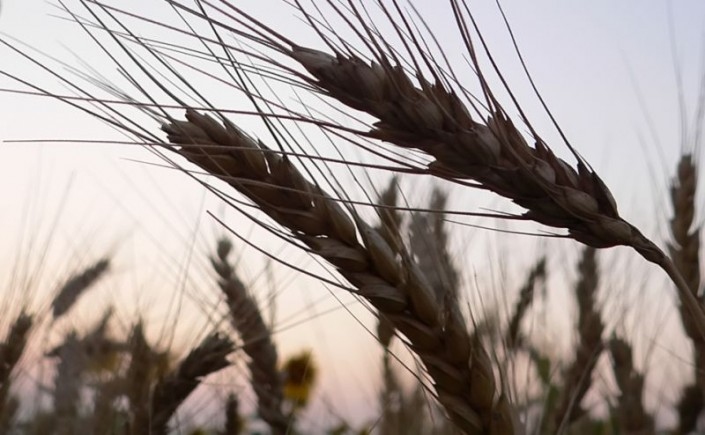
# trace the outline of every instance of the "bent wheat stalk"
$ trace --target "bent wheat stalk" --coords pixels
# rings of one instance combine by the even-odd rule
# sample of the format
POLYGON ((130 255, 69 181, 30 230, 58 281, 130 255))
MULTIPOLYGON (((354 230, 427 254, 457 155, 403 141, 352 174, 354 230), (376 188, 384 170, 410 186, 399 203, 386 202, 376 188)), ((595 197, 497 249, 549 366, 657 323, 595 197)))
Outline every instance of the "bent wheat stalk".
POLYGON ((314 253, 326 259, 355 287, 355 294, 367 300, 409 340, 412 349, 420 358, 434 383, 437 397, 457 426, 468 434, 513 434, 518 430, 505 395, 497 395, 492 362, 480 343, 473 343, 458 312, 442 313, 441 305, 421 271, 401 246, 391 246, 379 232, 355 217, 351 219, 335 201, 318 187, 305 179, 287 158, 274 154, 263 144, 250 138, 226 119, 222 125, 210 117, 188 109, 185 121, 173 121, 163 126, 171 143, 177 145, 174 150, 209 173, 221 178, 248 198, 275 221, 287 228, 314 253), (358 242, 357 231, 362 237, 363 243, 358 242))

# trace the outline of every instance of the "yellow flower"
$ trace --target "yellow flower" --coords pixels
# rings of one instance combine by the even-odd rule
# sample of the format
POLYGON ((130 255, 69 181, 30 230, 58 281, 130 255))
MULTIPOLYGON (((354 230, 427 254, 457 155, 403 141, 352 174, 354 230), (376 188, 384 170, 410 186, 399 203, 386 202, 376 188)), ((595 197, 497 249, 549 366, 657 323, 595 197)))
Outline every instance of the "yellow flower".
POLYGON ((290 357, 284 362, 282 371, 284 376, 284 397, 291 402, 294 408, 302 408, 307 404, 317 377, 317 368, 310 351, 307 350, 290 357))

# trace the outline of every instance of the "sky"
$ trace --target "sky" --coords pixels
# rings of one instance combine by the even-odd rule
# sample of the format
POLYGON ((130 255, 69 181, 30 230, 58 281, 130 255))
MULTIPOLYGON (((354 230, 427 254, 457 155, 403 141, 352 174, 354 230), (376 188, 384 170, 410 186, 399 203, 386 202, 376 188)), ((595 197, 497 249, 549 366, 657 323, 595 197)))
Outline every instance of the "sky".
MULTIPOLYGON (((101 255, 115 254, 114 277, 100 289, 100 298, 121 305, 125 323, 133 313, 142 313, 156 324, 176 324, 184 347, 194 343, 213 322, 218 293, 200 278, 207 274, 206 255, 212 251, 215 237, 226 232, 207 212, 215 214, 256 244, 307 267, 314 267, 313 260, 267 237, 179 171, 157 166, 162 163, 142 147, 79 141, 116 141, 123 137, 96 120, 55 100, 6 92, 25 88, 3 75, 0 80, 0 185, 5 187, 0 198, 1 265, 7 269, 47 251, 42 284, 48 288, 61 276, 101 255), (179 310, 181 304, 195 308, 179 310)), ((663 239, 667 179, 680 153, 681 135, 677 77, 680 73, 688 121, 693 119, 700 78, 705 72, 705 3, 699 0, 618 2, 603 0, 587 2, 525 1, 514 0, 502 2, 532 77, 549 107, 574 147, 582 153, 612 189, 624 215, 659 241, 663 239)), ((326 391, 349 390, 344 404, 336 404, 341 415, 361 415, 375 394, 373 385, 360 382, 378 362, 377 355, 360 349, 374 349, 374 340, 325 288, 290 271, 277 273, 269 284, 265 258, 243 243, 239 268, 263 302, 273 286, 277 297, 278 341, 285 354, 309 345, 320 351, 326 391)), ((126 84, 94 43, 49 2, 34 0, 4 0, 0 14, 1 39, 36 49, 83 71, 96 71, 113 81, 126 84)), ((506 78, 536 128, 561 156, 569 155, 529 86, 494 2, 472 2, 473 13, 506 78)), ((468 280, 514 290, 531 262, 531 254, 507 265, 502 257, 515 243, 493 231, 478 235, 455 227, 458 256, 472 258, 468 280)), ((413 2, 461 76, 472 87, 473 79, 446 3, 426 0, 413 2)), ((238 2, 255 16, 305 45, 321 47, 319 42, 283 2, 268 0, 238 2)), ((0 69, 56 91, 68 92, 64 85, 4 45, 0 49, 0 69)), ((179 23, 160 1, 119 1, 121 7, 170 23, 179 23)), ((223 107, 240 108, 248 105, 240 96, 205 80, 197 82, 223 107)), ((501 209, 501 200, 471 196, 452 188, 451 206, 466 210, 476 205, 501 209)), ((569 275, 576 254, 565 243, 550 247, 560 254, 550 262, 569 275)), ((78 307, 76 325, 95 317, 97 309, 89 301, 78 307)), ((371 318, 364 308, 342 296, 362 322, 371 318)), ((520 241, 524 251, 547 249, 543 243, 532 239, 520 241)), ((402 181, 413 190, 424 185, 425 181, 402 181)), ((260 126, 247 124, 248 132, 265 135, 260 126)), ((571 318, 558 316, 555 321, 567 329, 571 318)), ((42 58, 59 71, 68 71, 56 62, 42 58)), ((567 294, 556 294, 554 301, 566 303, 567 294)), ((160 31, 144 26, 145 35, 160 31)))

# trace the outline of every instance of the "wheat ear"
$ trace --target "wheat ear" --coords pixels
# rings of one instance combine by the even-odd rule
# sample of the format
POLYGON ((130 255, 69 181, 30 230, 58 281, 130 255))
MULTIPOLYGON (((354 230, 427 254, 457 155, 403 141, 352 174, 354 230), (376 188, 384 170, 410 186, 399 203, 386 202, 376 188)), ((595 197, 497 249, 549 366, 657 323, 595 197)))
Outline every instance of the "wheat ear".
POLYGON ((625 434, 651 435, 655 433, 653 419, 645 409, 642 402, 644 386, 644 377, 634 369, 631 345, 626 340, 616 337, 612 337, 609 343, 609 350, 611 357, 613 370, 620 392, 616 412, 621 432, 625 434))
POLYGON ((447 195, 438 188, 434 188, 427 208, 433 211, 429 213, 417 212, 412 213, 409 225, 410 231, 410 250, 417 260, 420 268, 424 271, 429 280, 430 285, 437 291, 437 297, 448 305, 457 303, 460 284, 460 273, 456 267, 450 252, 448 232, 445 226, 445 214, 447 199, 447 195))
POLYGON ((519 298, 517 301, 506 332, 506 343, 511 350, 521 345, 522 337, 520 333, 520 326, 526 312, 533 301, 536 286, 539 280, 546 280, 546 259, 544 256, 535 264, 527 277, 524 285, 519 292, 519 298))
POLYGON ((16 399, 10 396, 11 376, 13 371, 24 353, 31 328, 34 323, 32 316, 22 312, 15 320, 12 324, 5 340, 0 343, 0 434, 5 427, 9 425, 17 410, 18 403, 16 399))
POLYGON ((181 404, 198 386, 203 378, 230 365, 226 357, 234 350, 234 345, 230 339, 217 333, 209 336, 197 347, 192 350, 188 354, 175 370, 159 381, 154 388, 151 399, 151 413, 150 426, 141 430, 145 435, 166 435, 168 431, 168 422, 181 404))
POLYGON ((211 257, 211 263, 219 278, 218 284, 225 297, 230 313, 231 323, 240 336, 243 342, 243 350, 250 360, 248 364, 252 379, 251 383, 258 400, 258 413, 263 420, 268 423, 275 434, 284 434, 288 432, 291 422, 282 409, 284 397, 282 380, 278 368, 278 359, 276 346, 272 340, 270 331, 263 318, 256 302, 249 294, 245 286, 235 273, 234 269, 227 260, 232 248, 231 241, 222 238, 218 243, 216 257, 211 257))
POLYGON ((535 221, 548 226, 567 229, 570 237, 591 247, 602 248, 623 245, 632 247, 645 259, 658 265, 671 277, 700 334, 705 336, 705 314, 690 291, 687 284, 668 256, 636 228, 620 217, 612 194, 598 175, 580 158, 576 169, 556 156, 537 134, 532 131, 535 146, 531 147, 486 88, 490 116, 482 123, 475 120, 457 95, 447 90, 441 82, 431 83, 418 75, 418 88, 399 65, 395 65, 383 54, 377 53, 377 62, 368 63, 358 57, 337 52, 333 55, 304 47, 294 46, 289 49, 279 47, 286 54, 300 63, 313 77, 307 81, 326 94, 352 108, 368 113, 379 120, 367 135, 406 148, 419 150, 436 159, 427 166, 429 172, 443 178, 470 179, 478 182, 480 187, 505 197, 527 210, 520 218, 535 221))
MULTIPOLYGON (((379 397, 381 412, 377 426, 381 434, 397 434, 400 429, 400 417, 399 413, 403 397, 403 393, 392 364, 392 357, 390 346, 395 333, 395 329, 391 321, 387 319, 383 313, 378 313, 377 338, 383 349, 382 364, 382 384, 379 397)), ((379 209, 380 221, 376 229, 390 246, 401 248, 403 242, 401 238, 404 215, 397 210, 398 202, 398 180, 396 176, 390 179, 389 185, 380 193, 377 203, 381 206, 379 209)))
POLYGON ((105 274, 108 269, 110 264, 110 260, 106 258, 98 261, 84 270, 71 276, 63 285, 59 290, 52 303, 52 312, 54 319, 58 318, 67 312, 75 303, 82 294, 93 285, 105 274))
POLYGON ((579 338, 574 360, 568 368, 559 401, 555 411, 554 421, 555 427, 559 429, 564 428, 584 414, 581 403, 592 382, 592 374, 603 348, 602 335, 604 328, 600 313, 596 306, 595 299, 598 288, 599 276, 596 260, 596 252, 594 248, 586 247, 583 252, 582 258, 578 265, 579 279, 575 289, 579 312, 578 322, 577 326, 579 338))
POLYGON ((22 312, 15 320, 12 324, 5 340, 0 343, 0 390, 5 391, 10 383, 10 376, 16 365, 24 353, 30 330, 34 322, 32 316, 22 312))
MULTIPOLYGON (((695 206, 695 198, 697 186, 697 168, 691 154, 683 154, 678 164, 676 175, 671 186, 671 202, 673 209, 673 216, 670 221, 672 240, 668 247, 676 267, 688 284, 692 295, 697 299, 701 308, 705 308, 700 291, 700 227, 693 228, 693 223, 696 211, 695 206)), ((685 385, 681 397, 682 403, 678 406, 681 429, 684 434, 695 429, 696 418, 692 417, 701 412, 705 403, 705 337, 699 333, 696 320, 687 308, 687 301, 680 299, 680 315, 685 332, 693 344, 694 364, 694 376, 693 383, 685 385)))
POLYGON ((247 197, 274 220, 287 228, 314 253, 329 261, 356 289, 355 294, 368 300, 410 341, 412 350, 419 356, 433 381, 438 398, 456 425, 469 434, 513 434, 516 430, 506 396, 497 397, 492 362, 480 344, 471 342, 463 320, 456 312, 441 317, 441 307, 420 270, 403 251, 395 252, 380 233, 360 220, 352 220, 335 201, 317 186, 307 181, 289 161, 272 153, 263 144, 248 137, 227 120, 223 126, 209 117, 188 109, 186 115, 187 121, 174 121, 163 126, 171 143, 181 146, 174 150, 209 173, 222 179, 247 197), (357 241, 357 230, 361 234, 364 244, 357 241))

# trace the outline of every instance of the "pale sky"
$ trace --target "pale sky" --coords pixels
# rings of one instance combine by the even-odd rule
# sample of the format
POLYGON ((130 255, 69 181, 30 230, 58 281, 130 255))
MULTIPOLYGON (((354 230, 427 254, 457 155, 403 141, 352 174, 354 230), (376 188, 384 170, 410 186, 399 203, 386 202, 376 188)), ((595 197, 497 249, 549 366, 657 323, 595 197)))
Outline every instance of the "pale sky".
MULTIPOLYGON (((222 205, 183 173, 142 163, 159 161, 142 148, 122 145, 59 143, 68 140, 120 140, 120 136, 86 115, 49 99, 3 92, 0 96, 0 142, 0 162, 0 229, 0 271, 15 265, 18 249, 28 251, 28 240, 39 239, 35 254, 50 234, 46 285, 73 268, 109 251, 116 254, 114 275, 92 300, 111 300, 123 307, 123 321, 129 322, 133 313, 142 312, 156 323, 172 323, 178 316, 186 335, 185 346, 194 342, 210 323, 201 314, 210 313, 217 298, 214 288, 199 278, 208 272, 204 256, 212 250, 214 237, 224 231, 205 212, 218 214, 246 237, 264 237, 253 225, 222 205), (175 315, 177 302, 165 303, 175 291, 184 299, 184 311, 175 315)), ((573 145, 589 160, 613 191, 623 214, 660 242, 664 236, 663 217, 653 215, 669 211, 664 206, 666 171, 672 172, 680 147, 680 122, 674 64, 680 65, 689 120, 693 119, 700 77, 705 73, 705 3, 699 0, 565 1, 508 1, 502 3, 537 86, 573 145)), ((335 391, 346 390, 344 403, 335 403, 336 411, 347 418, 368 415, 375 393, 374 384, 361 382, 379 362, 372 337, 316 282, 289 271, 277 274, 277 320, 286 325, 302 322, 276 335, 284 355, 309 345, 322 359, 325 393, 338 400, 335 391), (330 308, 336 312, 317 317, 330 308)), ((11 37, 84 71, 91 69, 119 81, 116 70, 74 23, 57 18, 53 4, 38 0, 4 0, 0 14, 0 32, 8 43, 11 37)), ((560 155, 568 155, 528 86, 493 1, 471 3, 484 35, 509 82, 535 127, 560 155)), ((499 255, 508 245, 497 232, 475 237, 485 243, 498 242, 493 248, 461 246, 472 237, 467 228, 458 228, 457 250, 478 255, 468 273, 469 281, 516 289, 531 260, 521 257, 516 264, 483 255, 486 250, 499 255), (496 276, 506 268, 503 279, 496 276)), ((447 53, 456 71, 466 72, 469 84, 473 77, 464 60, 462 48, 446 2, 426 0, 414 2, 447 53)), ((302 45, 318 43, 289 7, 276 0, 245 1, 236 3, 302 45)), ((0 69, 58 92, 68 92, 60 83, 5 47, 0 45, 0 69)), ((265 300, 268 291, 262 256, 249 247, 241 266, 245 278, 252 281, 259 299, 265 300)), ((178 23, 159 1, 119 1, 121 7, 152 17, 178 23)), ((242 97, 205 82, 203 86, 223 107, 243 107, 242 97)), ((256 240, 275 255, 286 255, 305 267, 314 261, 269 239, 256 240)), ((452 197, 452 207, 471 211, 476 204, 460 193, 452 197)), ((569 261, 553 258, 554 267, 572 276, 574 252, 569 261)), ((83 320, 96 316, 88 296, 78 312, 83 320)), ((0 75, 1 89, 23 89, 19 84, 0 75)), ((534 239, 522 239, 527 250, 536 250, 542 245, 534 239)), ((489 198, 481 206, 500 208, 504 202, 489 198)), ((369 318, 362 307, 352 306, 360 318, 369 318)), ((565 316, 555 322, 568 327, 571 321, 565 316)), ((559 244, 556 252, 571 250, 567 244, 559 244)), ((566 302, 566 289, 555 301, 566 302)), ((663 288, 652 291, 663 296, 663 288)), ((491 226, 492 222, 472 222, 491 226)))

